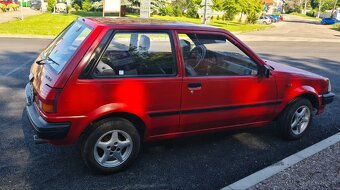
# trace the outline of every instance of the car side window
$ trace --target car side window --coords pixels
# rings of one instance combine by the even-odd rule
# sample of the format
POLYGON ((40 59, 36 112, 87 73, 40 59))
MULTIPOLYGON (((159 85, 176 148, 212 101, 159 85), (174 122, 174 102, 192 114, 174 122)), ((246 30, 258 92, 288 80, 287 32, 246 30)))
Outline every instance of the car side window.
POLYGON ((186 34, 182 33, 183 34, 179 34, 179 38, 185 64, 186 76, 250 76, 257 75, 257 65, 255 61, 254 61, 235 45, 228 41, 226 37, 222 35, 200 34, 196 34, 190 33, 186 34))
POLYGON ((174 76, 177 72, 177 67, 175 59, 174 52, 170 37, 168 33, 125 32, 116 32, 96 66, 94 72, 94 76, 99 77, 128 77, 151 76, 174 76))

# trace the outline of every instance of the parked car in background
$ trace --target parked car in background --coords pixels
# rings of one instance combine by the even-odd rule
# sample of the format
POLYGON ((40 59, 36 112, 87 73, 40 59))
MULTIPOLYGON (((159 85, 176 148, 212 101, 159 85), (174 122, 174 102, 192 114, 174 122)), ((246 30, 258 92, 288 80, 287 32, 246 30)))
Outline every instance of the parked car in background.
POLYGON ((38 143, 72 144, 80 140, 81 154, 87 166, 95 172, 108 173, 120 171, 133 163, 137 156, 144 141, 152 141, 183 137, 196 134, 248 127, 261 127, 275 121, 282 137, 289 139, 299 139, 307 132, 311 125, 313 114, 322 114, 326 105, 332 102, 334 97, 329 79, 307 71, 271 61, 264 60, 230 32, 214 27, 152 19, 102 18, 80 18, 72 23, 42 52, 31 66, 28 83, 25 88, 26 106, 26 114, 36 134, 33 139, 38 143))
POLYGON ((0 0, 0 3, 6 5, 14 3, 15 4, 19 4, 19 1, 17 0, 0 0))
POLYGON ((34 10, 41 10, 42 3, 41 0, 32 0, 30 3, 30 8, 34 10))
POLYGON ((276 21, 276 19, 271 15, 265 15, 270 18, 272 23, 275 23, 276 21))
POLYGON ((330 25, 340 22, 340 21, 335 18, 322 18, 321 23, 322 24, 326 25, 330 25))
POLYGON ((275 22, 279 22, 280 20, 279 16, 275 14, 271 14, 270 16, 274 18, 275 22))
POLYGON ((281 15, 279 15, 279 20, 282 21, 283 21, 283 16, 281 15))
POLYGON ((257 22, 257 23, 262 24, 271 24, 272 22, 273 21, 269 18, 271 17, 265 16, 261 16, 257 22))

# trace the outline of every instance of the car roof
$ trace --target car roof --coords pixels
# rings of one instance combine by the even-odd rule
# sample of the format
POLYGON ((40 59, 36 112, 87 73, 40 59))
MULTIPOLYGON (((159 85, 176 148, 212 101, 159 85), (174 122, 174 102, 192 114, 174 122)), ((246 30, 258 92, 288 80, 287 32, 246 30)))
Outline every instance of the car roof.
POLYGON ((111 17, 89 17, 85 18, 79 18, 84 21, 88 20, 98 25, 123 27, 140 28, 142 29, 147 28, 158 29, 156 28, 163 29, 188 29, 195 30, 216 31, 225 31, 225 30, 212 26, 209 25, 197 24, 182 22, 157 19, 132 18, 121 17, 117 18, 111 17))

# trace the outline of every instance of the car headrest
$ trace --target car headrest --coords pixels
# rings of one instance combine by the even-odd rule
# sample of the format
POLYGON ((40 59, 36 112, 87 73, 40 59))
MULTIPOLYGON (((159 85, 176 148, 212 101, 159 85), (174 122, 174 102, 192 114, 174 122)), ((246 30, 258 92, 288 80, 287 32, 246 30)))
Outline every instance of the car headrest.
POLYGON ((180 41, 180 45, 182 49, 183 55, 186 59, 189 54, 191 49, 191 45, 189 41, 181 39, 180 41))
POLYGON ((149 37, 145 35, 141 35, 141 37, 139 41, 139 50, 144 51, 148 51, 150 47, 150 39, 149 37))

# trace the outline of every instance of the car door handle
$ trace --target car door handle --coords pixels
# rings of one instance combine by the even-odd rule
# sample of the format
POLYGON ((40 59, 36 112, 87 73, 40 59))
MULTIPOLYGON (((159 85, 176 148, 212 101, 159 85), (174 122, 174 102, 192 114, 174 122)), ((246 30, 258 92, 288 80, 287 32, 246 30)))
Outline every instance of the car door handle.
POLYGON ((187 85, 189 90, 192 95, 194 91, 197 90, 201 90, 202 86, 202 84, 200 83, 188 83, 188 85, 187 85))

